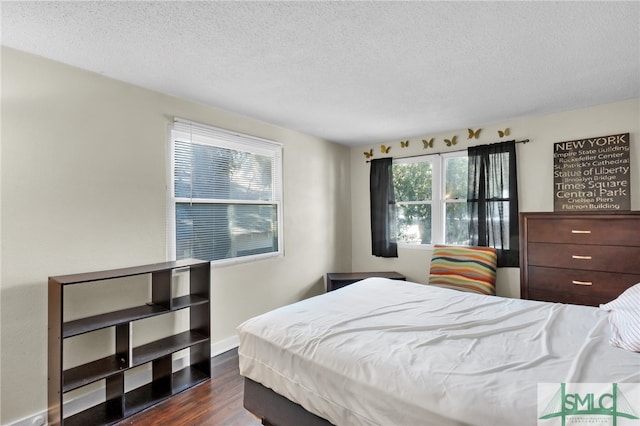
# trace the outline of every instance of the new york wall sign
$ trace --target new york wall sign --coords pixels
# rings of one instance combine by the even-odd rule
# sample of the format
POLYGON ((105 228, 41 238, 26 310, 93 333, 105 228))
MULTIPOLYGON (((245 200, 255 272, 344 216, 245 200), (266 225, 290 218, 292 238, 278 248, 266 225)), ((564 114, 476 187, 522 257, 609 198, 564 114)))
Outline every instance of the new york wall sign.
POLYGON ((630 150, 629 133, 620 134, 554 143, 554 211, 577 212, 582 211, 595 211, 630 210, 630 150))

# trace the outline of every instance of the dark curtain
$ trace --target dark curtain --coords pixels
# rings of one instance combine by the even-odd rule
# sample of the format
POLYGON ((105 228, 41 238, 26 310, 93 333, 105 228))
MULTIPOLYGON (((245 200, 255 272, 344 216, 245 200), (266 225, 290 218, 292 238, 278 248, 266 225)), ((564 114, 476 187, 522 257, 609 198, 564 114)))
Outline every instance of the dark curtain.
POLYGON ((372 253, 374 256, 385 257, 397 257, 395 204, 392 174, 392 158, 383 158, 371 161, 370 178, 371 227, 372 253))
POLYGON ((469 217, 469 231, 472 245, 494 247, 497 251, 499 267, 519 267, 519 238, 518 203, 515 141, 468 147, 468 193, 467 198, 469 217))

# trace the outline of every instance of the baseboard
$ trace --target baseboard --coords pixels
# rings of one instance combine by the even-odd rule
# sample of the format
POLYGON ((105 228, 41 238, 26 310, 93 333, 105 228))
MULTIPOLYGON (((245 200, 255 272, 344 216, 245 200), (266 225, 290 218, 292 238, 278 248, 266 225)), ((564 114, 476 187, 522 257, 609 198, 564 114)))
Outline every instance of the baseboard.
POLYGON ((213 357, 221 354, 235 348, 239 347, 239 339, 237 335, 235 335, 211 344, 211 356, 213 357))
MULTIPOLYGON (((66 402, 64 406, 65 413, 72 414, 83 410, 87 407, 99 404, 104 401, 104 387, 86 393, 66 402)), ((239 346, 239 337, 235 335, 211 344, 211 357, 221 354, 239 346)), ((17 421, 10 424, 10 426, 42 426, 46 424, 47 414, 45 410, 17 421)), ((140 371, 130 376, 129 384, 128 388, 135 388, 151 381, 151 370, 140 371)), ((174 370, 178 370, 184 367, 188 362, 182 357, 174 360, 173 365, 174 370)))
POLYGON ((47 411, 41 411, 41 412, 17 421, 9 425, 11 426, 43 426, 47 424, 47 411))

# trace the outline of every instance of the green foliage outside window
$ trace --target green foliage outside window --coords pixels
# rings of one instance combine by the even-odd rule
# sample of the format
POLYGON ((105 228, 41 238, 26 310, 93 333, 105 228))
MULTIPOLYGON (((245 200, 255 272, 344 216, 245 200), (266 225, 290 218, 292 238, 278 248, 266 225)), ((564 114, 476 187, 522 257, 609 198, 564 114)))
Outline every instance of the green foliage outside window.
POLYGON ((466 200, 467 192, 467 156, 457 156, 444 159, 444 193, 440 199, 433 199, 441 191, 434 191, 434 169, 439 171, 439 167, 434 167, 431 158, 420 162, 399 163, 393 164, 393 178, 397 212, 397 241, 401 243, 420 244, 431 244, 435 242, 464 245, 469 243, 468 226, 468 217, 466 200), (438 204, 434 203, 442 203, 444 210, 444 236, 439 237, 433 235, 432 222, 435 208, 438 204))
POLYGON ((431 226, 432 212, 431 204, 432 196, 432 164, 428 161, 423 162, 393 164, 393 173, 394 189, 397 209, 398 227, 398 242, 409 243, 430 244, 432 239, 432 230, 431 226))
POLYGON ((469 222, 466 199, 467 195, 468 179, 468 158, 464 156, 448 158, 446 162, 445 191, 445 244, 468 245, 470 241, 468 226, 469 222))

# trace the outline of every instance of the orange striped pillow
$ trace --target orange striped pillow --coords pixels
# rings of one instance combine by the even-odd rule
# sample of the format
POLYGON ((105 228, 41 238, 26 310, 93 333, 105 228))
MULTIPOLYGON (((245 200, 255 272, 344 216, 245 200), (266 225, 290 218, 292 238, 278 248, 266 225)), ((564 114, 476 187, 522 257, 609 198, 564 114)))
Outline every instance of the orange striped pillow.
POLYGON ((497 256, 495 248, 484 247, 450 246, 435 245, 431 261, 429 284, 452 289, 490 295, 495 295, 495 283, 497 256))

